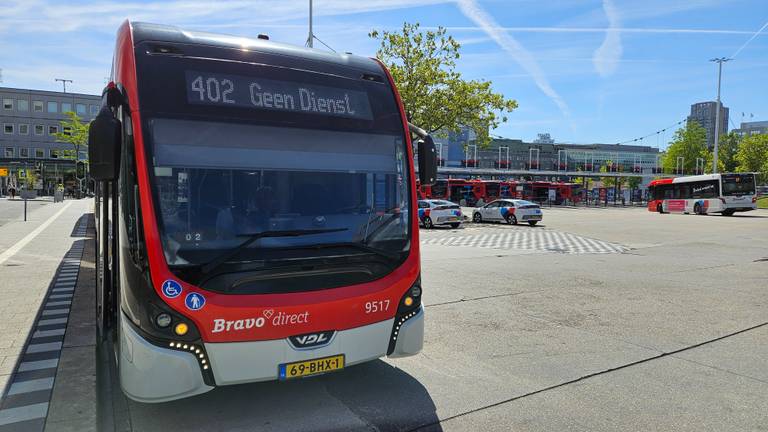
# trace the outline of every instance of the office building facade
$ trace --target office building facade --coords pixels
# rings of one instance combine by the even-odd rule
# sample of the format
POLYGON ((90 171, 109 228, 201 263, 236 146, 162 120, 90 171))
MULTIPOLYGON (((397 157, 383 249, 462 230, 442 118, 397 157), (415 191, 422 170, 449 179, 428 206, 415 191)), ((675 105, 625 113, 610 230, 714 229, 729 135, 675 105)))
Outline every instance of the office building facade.
MULTIPOLYGON (((51 193, 57 184, 71 184, 74 180, 75 161, 63 158, 65 150, 74 151, 69 143, 57 142, 55 134, 62 131, 61 121, 67 118, 65 113, 70 111, 77 114, 83 122, 88 122, 96 116, 100 107, 101 97, 93 95, 0 87, 0 125, 3 129, 0 135, 0 189, 5 194, 10 183, 46 194, 51 193)), ((80 159, 87 159, 87 149, 80 149, 80 159)))
POLYGON ((751 122, 742 122, 739 128, 733 131, 743 137, 761 134, 768 134, 768 121, 755 121, 751 122))

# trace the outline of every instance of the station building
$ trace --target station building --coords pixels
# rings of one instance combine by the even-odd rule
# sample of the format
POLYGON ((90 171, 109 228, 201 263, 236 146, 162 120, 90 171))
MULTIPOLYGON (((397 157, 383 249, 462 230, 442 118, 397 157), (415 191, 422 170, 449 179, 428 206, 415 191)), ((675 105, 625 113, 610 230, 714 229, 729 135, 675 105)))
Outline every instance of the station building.
POLYGON ((476 135, 471 130, 463 129, 458 133, 448 133, 435 139, 436 147, 440 166, 448 168, 477 168, 485 172, 496 169, 519 171, 525 171, 529 176, 536 177, 536 172, 599 172, 604 167, 615 172, 643 174, 643 185, 647 183, 661 172, 661 153, 658 147, 638 145, 600 144, 579 144, 557 143, 547 140, 537 140, 532 143, 517 139, 494 138, 488 146, 483 147, 477 146, 476 135))

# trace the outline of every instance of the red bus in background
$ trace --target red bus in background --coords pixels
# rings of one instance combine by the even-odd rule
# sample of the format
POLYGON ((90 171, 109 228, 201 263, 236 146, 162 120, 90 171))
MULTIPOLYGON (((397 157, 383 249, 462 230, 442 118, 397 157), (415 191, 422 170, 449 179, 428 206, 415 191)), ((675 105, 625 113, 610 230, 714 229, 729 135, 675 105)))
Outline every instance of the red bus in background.
POLYGON ((90 126, 89 157, 96 186, 97 331, 99 346, 113 351, 121 387, 129 398, 143 402, 163 402, 202 394, 217 386, 308 376, 387 356, 398 357, 418 354, 423 344, 424 313, 421 304, 419 237, 411 132, 419 136, 419 174, 424 185, 436 176, 435 146, 427 133, 408 125, 398 93, 387 69, 376 59, 322 52, 260 40, 185 31, 175 27, 125 22, 118 31, 111 81, 104 93, 102 109, 90 126))
POLYGON ((502 198, 502 184, 505 182, 498 180, 484 180, 485 189, 485 193, 483 199, 484 202, 490 202, 500 198, 502 198))
POLYGON ((429 187, 421 187, 421 192, 425 199, 441 199, 468 206, 473 206, 485 196, 485 186, 483 181, 479 180, 453 179, 438 179, 434 184, 429 187))

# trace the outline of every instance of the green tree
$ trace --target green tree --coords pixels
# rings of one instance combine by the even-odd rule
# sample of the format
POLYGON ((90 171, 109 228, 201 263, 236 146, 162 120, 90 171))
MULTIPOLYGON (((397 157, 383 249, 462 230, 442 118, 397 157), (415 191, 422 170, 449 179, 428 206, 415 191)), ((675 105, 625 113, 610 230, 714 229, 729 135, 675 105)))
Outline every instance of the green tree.
POLYGON ((689 122, 685 127, 677 130, 671 143, 662 157, 662 165, 666 173, 675 173, 678 166, 678 158, 682 157, 682 171, 685 175, 694 173, 696 166, 697 158, 704 159, 704 171, 711 171, 712 158, 712 154, 708 149, 706 143, 706 130, 696 122, 689 122))
POLYGON ((67 119, 60 122, 61 126, 61 130, 55 134, 56 141, 67 143, 72 145, 72 149, 66 149, 60 157, 67 159, 77 160, 76 156, 82 150, 87 149, 88 141, 89 123, 83 123, 76 113, 70 111, 65 113, 67 119))
POLYGON ((485 146, 490 142, 489 131, 507 120, 505 114, 517 109, 517 102, 491 90, 491 82, 480 80, 466 80, 455 70, 456 62, 460 57, 460 44, 441 27, 435 31, 420 31, 419 24, 404 23, 401 31, 392 32, 372 30, 368 36, 381 42, 376 56, 387 65, 397 86, 411 122, 431 133, 439 131, 458 131, 461 125, 476 131, 478 145, 485 146))
POLYGON ((718 167, 720 168, 720 172, 735 172, 739 163, 736 160, 736 156, 741 139, 740 135, 734 132, 731 132, 725 135, 721 135, 718 144, 718 167))
MULTIPOLYGON (((621 177, 605 176, 600 178, 603 185, 603 187, 612 188, 618 185, 619 188, 621 188, 626 180, 626 177, 621 177)), ((606 173, 611 171, 610 167, 614 164, 611 160, 606 160, 604 164, 600 168, 600 172, 606 173)))
POLYGON ((742 172, 762 172, 758 177, 758 182, 763 183, 768 182, 768 135, 759 134, 746 137, 742 139, 739 145, 737 153, 735 158, 738 163, 737 171, 742 172))
POLYGON ((628 177, 627 182, 627 186, 631 189, 637 189, 640 185, 642 181, 642 177, 628 177))

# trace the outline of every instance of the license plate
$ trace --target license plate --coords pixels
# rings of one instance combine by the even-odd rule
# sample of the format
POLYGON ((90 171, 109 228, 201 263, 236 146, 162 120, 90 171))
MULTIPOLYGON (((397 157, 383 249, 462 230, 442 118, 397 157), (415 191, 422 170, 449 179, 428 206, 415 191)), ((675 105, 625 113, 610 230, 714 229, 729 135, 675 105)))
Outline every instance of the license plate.
POLYGON ((344 354, 327 357, 297 362, 283 364, 279 365, 279 379, 283 380, 309 376, 339 370, 344 368, 345 360, 344 354))

